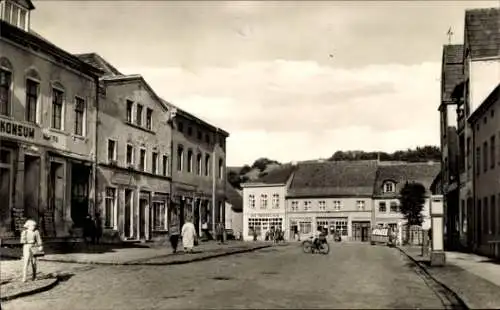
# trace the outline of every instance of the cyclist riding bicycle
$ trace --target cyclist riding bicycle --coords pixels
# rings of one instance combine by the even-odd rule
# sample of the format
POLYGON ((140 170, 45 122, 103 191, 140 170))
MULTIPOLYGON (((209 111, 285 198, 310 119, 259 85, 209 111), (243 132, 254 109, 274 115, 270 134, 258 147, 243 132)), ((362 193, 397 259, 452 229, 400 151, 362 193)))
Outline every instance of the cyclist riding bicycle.
POLYGON ((315 248, 319 249, 320 244, 320 240, 324 240, 326 237, 326 233, 324 228, 320 226, 319 225, 316 232, 313 236, 313 244, 315 247, 315 248))

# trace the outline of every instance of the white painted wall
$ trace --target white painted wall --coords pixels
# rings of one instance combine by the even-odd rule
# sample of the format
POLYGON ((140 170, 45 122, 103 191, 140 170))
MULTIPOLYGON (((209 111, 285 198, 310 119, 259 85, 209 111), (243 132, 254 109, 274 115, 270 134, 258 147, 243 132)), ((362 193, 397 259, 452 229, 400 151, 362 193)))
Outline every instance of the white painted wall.
POLYGON ((233 229, 235 235, 236 237, 239 233, 241 235, 243 232, 243 212, 235 212, 232 210, 232 206, 230 203, 226 202, 225 207, 226 208, 225 213, 226 211, 225 225, 226 229, 233 229))
MULTIPOLYGON (((405 222, 401 213, 397 212, 390 212, 390 203, 395 202, 399 204, 399 199, 374 199, 375 226, 378 223, 400 223, 405 222), (379 212, 379 206, 380 202, 386 202, 386 212, 379 212)), ((423 229, 430 229, 431 222, 430 221, 430 204, 431 200, 427 197, 422 212, 424 219, 422 226, 423 229)))
MULTIPOLYGON (((263 184, 261 185, 248 185, 243 188, 243 234, 244 240, 253 240, 252 236, 248 236, 249 230, 248 219, 254 217, 277 217, 282 218, 283 224, 283 228, 285 228, 285 205, 286 185, 267 185, 263 184), (261 204, 261 194, 266 194, 268 198, 267 208, 264 208, 261 204), (273 194, 279 194, 279 200, 278 208, 273 208, 273 194), (250 208, 250 196, 254 194, 255 200, 255 208, 250 208)), ((261 239, 262 235, 258 237, 261 239)))
POLYGON ((471 113, 473 113, 483 102, 500 82, 500 57, 492 60, 475 60, 470 62, 470 75, 469 79, 470 91, 470 101, 471 113))

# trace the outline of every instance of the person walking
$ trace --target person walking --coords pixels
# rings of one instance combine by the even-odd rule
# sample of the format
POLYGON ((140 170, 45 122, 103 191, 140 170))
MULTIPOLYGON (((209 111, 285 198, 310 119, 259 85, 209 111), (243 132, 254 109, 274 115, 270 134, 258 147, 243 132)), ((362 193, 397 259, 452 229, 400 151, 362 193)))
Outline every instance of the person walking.
POLYGON ((37 268, 37 255, 43 253, 42 240, 39 232, 36 228, 37 225, 35 221, 28 219, 24 225, 24 229, 21 234, 20 243, 23 244, 23 270, 22 281, 25 282, 27 281, 27 275, 29 264, 32 268, 32 281, 36 280, 37 268))
POLYGON ((194 225, 191 221, 191 218, 187 217, 186 222, 183 226, 181 230, 183 246, 186 253, 190 253, 193 251, 194 243, 196 236, 196 230, 194 225))
POLYGON ((177 251, 177 249, 179 238, 180 233, 179 226, 177 223, 173 223, 170 225, 169 232, 169 239, 174 255, 177 251))

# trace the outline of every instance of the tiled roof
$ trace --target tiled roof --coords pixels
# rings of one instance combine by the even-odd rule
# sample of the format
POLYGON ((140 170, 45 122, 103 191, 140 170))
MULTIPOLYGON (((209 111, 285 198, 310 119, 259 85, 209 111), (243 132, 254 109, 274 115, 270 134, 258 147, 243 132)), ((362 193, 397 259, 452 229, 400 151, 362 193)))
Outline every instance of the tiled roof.
POLYGON ((485 9, 479 9, 467 10, 465 16, 465 34, 470 53, 471 59, 486 57, 491 57, 500 55, 500 8, 487 8, 485 9))
POLYGON ((379 166, 377 173, 377 176, 374 189, 374 196, 393 196, 397 195, 406 182, 418 182, 425 186, 428 191, 435 178, 441 170, 441 164, 436 162, 421 163, 392 164, 388 163, 386 164, 382 162, 379 166), (382 192, 382 189, 384 182, 390 180, 396 182, 396 192, 391 194, 390 192, 386 194, 382 192))
POLYGON ((325 161, 327 162, 305 163, 299 163, 290 186, 287 197, 313 197, 336 196, 364 196, 373 194, 373 186, 375 182, 377 167, 377 161, 325 161))
POLYGON ((452 94, 454 90, 463 80, 463 45, 446 45, 443 47, 442 72, 442 101, 446 102, 451 100, 452 94))
POLYGON ((253 183, 262 184, 286 184, 286 183, 295 169, 295 166, 289 164, 285 164, 264 173, 264 175, 253 181, 246 183, 249 184, 255 184, 253 183))
POLYGON ((124 75, 119 71, 102 57, 99 55, 95 53, 86 53, 84 54, 76 54, 75 56, 81 59, 81 60, 98 68, 105 72, 103 76, 119 76, 124 75))
POLYGON ((243 210, 243 199, 241 194, 228 182, 226 182, 226 195, 228 203, 232 204, 232 209, 235 211, 239 212, 243 210))

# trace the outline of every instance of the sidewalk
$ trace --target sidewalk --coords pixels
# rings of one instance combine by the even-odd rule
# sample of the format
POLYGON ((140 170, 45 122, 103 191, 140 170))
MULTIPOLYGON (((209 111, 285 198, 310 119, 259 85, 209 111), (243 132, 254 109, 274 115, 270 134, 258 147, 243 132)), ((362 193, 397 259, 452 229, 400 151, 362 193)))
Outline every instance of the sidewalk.
POLYGON ((496 309, 500 308, 500 263, 492 261, 488 258, 468 253, 450 252, 446 252, 446 265, 442 267, 430 267, 430 257, 421 257, 421 247, 399 247, 399 249, 416 261, 430 276, 457 294, 460 299, 466 304, 469 309, 496 309))
MULTIPOLYGON (((0 300, 6 300, 33 294, 50 289, 58 283, 61 278, 70 277, 75 273, 95 268, 99 265, 165 265, 182 264, 234 254, 243 253, 273 246, 267 242, 231 242, 220 245, 215 242, 207 242, 195 247, 193 253, 186 254, 181 251, 176 254, 172 253, 170 246, 158 243, 140 247, 115 248, 111 245, 106 245, 93 247, 73 248, 74 253, 58 254, 47 254, 39 260, 39 270, 36 281, 21 282, 21 274, 22 262, 18 259, 7 259, 3 256, 0 265, 0 300)), ((10 251, 9 256, 15 256, 15 251, 9 250, 4 252, 10 251)))

